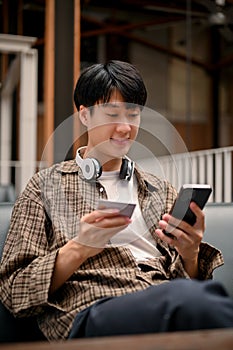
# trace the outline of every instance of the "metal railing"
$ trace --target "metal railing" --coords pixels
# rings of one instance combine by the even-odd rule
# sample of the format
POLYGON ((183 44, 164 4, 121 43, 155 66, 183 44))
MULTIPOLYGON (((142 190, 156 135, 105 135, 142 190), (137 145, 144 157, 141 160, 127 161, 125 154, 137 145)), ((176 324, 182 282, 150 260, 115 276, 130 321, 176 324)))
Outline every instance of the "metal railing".
MULTIPOLYGON (((211 202, 233 202, 233 146, 223 148, 211 149, 179 154, 174 154, 167 156, 162 156, 155 159, 150 158, 139 161, 139 165, 143 163, 143 168, 162 176, 173 184, 178 190, 183 183, 206 183, 212 186, 213 190, 212 194, 209 200, 211 202)), ((11 181, 15 186, 16 193, 17 195, 23 190, 20 179, 22 167, 27 167, 27 164, 17 161, 0 162, 1 170, 5 169, 10 175, 11 181)), ((46 162, 37 162, 34 166, 35 171, 46 167, 46 162)), ((2 180, 0 177, 0 184, 2 180)))
POLYGON ((48 166, 46 162, 35 162, 34 164, 22 162, 23 161, 0 161, 0 184, 2 185, 13 184, 15 188, 15 193, 17 197, 20 193, 21 193, 30 177, 39 170, 48 166), (25 173, 29 175, 25 179, 25 173), (24 175, 22 175, 22 170, 24 170, 24 175), (22 176, 24 177, 23 182, 22 180, 22 176))
POLYGON ((182 154, 176 154, 169 156, 164 156, 159 158, 159 161, 164 173, 164 176, 178 189, 183 183, 198 183, 202 184, 206 183, 212 186, 213 190, 210 200, 212 202, 233 202, 233 147, 223 147, 225 148, 211 149, 198 151, 182 154))

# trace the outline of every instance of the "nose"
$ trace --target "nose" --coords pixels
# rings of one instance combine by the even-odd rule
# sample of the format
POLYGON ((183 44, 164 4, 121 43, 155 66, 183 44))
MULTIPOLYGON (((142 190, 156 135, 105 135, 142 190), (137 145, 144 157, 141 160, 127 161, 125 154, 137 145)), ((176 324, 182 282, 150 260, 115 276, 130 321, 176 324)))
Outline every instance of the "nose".
POLYGON ((116 126, 117 133, 118 132, 127 133, 131 131, 132 127, 132 125, 125 121, 124 122, 122 121, 123 122, 118 122, 116 126))

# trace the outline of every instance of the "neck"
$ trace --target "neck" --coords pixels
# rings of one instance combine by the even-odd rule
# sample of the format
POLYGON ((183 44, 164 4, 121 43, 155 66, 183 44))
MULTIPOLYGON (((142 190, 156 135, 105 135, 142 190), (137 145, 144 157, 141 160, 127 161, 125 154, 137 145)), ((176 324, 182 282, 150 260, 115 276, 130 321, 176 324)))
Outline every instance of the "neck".
POLYGON ((97 159, 100 163, 103 171, 116 171, 120 170, 121 165, 122 161, 122 158, 112 158, 109 156, 101 153, 100 155, 97 151, 93 151, 93 149, 89 150, 88 147, 83 147, 83 149, 81 149, 81 154, 82 158, 93 158, 97 159))
POLYGON ((120 158, 116 159, 113 159, 104 163, 101 164, 103 164, 102 167, 103 171, 116 171, 120 170, 121 165, 122 161, 122 159, 118 159, 120 158))

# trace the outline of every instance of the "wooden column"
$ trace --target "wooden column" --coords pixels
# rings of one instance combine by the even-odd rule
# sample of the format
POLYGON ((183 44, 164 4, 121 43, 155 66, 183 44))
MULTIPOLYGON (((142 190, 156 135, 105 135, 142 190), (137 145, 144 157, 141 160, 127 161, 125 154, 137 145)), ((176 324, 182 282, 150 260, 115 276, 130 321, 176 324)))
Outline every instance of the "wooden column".
POLYGON ((55 3, 55 84, 54 125, 55 129, 54 138, 54 161, 59 162, 68 159, 73 158, 72 150, 73 140, 73 120, 71 120, 73 115, 73 87, 74 71, 73 67, 74 53, 74 0, 65 1, 63 0, 56 0, 55 3))
POLYGON ((53 162, 53 152, 54 147, 53 142, 50 138, 53 133, 54 127, 54 74, 55 76, 54 69, 54 47, 55 13, 55 0, 46 0, 46 6, 45 13, 46 11, 45 26, 45 54, 44 61, 45 59, 44 80, 44 126, 43 130, 44 140, 44 153, 41 159, 47 161, 50 166, 53 162))
POLYGON ((81 17, 80 0, 75 0, 74 3, 74 88, 78 77, 80 73, 80 51, 81 31, 81 27, 80 25, 81 17))

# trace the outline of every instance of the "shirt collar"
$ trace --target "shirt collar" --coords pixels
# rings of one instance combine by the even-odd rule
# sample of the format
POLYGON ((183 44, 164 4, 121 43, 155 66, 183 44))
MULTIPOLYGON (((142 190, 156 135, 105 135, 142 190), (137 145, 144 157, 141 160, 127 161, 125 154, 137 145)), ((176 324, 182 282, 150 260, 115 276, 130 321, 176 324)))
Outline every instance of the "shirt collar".
POLYGON ((136 164, 135 165, 135 172, 139 185, 140 186, 146 190, 150 192, 159 191, 160 188, 159 184, 161 181, 156 176, 151 174, 144 171, 136 164))
POLYGON ((63 173, 77 173, 79 172, 80 168, 77 164, 75 160, 76 159, 71 159, 73 160, 64 161, 58 164, 57 171, 63 173))

